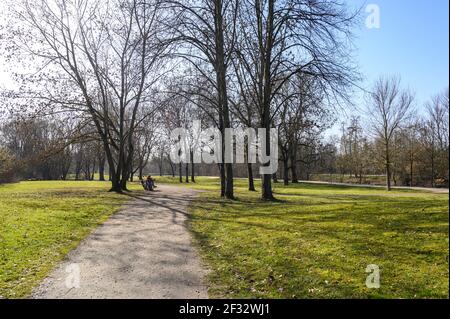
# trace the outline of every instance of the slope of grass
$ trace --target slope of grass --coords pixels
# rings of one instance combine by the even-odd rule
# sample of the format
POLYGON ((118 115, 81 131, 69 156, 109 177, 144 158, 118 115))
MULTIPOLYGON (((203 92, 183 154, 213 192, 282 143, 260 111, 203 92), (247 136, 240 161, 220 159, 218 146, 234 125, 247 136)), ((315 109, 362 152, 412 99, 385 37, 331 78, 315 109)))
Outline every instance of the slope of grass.
POLYGON ((110 186, 109 182, 91 182, 35 181, 14 184, 0 185, 0 296, 7 298, 14 298, 23 297, 30 293, 33 286, 43 279, 55 265, 59 261, 98 225, 103 222, 125 202, 129 197, 107 192, 110 186))
MULTIPOLYGON (((311 181, 337 182, 343 183, 358 184, 360 183, 359 177, 355 177, 354 175, 350 176, 346 174, 313 174, 309 177, 311 181)), ((386 177, 383 175, 364 175, 361 180, 362 185, 363 184, 382 185, 386 185, 386 177)))
MULTIPOLYGON (((299 184, 286 187, 276 183, 275 192, 279 202, 264 202, 259 199, 260 192, 247 192, 245 180, 236 180, 236 202, 218 198, 218 180, 209 178, 198 178, 196 184, 183 184, 190 187, 206 189, 191 207, 190 227, 194 234, 202 256, 212 270, 209 276, 210 295, 214 297, 273 298, 448 298, 448 195, 406 190, 385 191, 381 189, 323 185, 299 184), (378 265, 381 272, 380 289, 366 288, 366 267, 370 264, 378 265)), ((165 178, 165 182, 176 183, 176 179, 165 178)))

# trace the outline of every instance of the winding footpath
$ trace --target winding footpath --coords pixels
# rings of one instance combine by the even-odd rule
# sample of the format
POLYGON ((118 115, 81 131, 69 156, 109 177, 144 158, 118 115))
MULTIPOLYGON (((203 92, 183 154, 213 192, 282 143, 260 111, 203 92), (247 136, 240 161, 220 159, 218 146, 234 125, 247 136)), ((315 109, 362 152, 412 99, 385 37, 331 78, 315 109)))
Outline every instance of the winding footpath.
MULTIPOLYGON (((387 187, 382 185, 364 184, 345 183, 335 182, 318 181, 301 180, 298 182, 302 183, 311 184, 335 185, 342 186, 354 187, 371 188, 385 189, 387 187)), ((392 189, 397 189, 401 190, 401 189, 421 191, 426 191, 431 193, 442 194, 448 194, 450 189, 446 188, 440 188, 420 187, 398 186, 391 186, 392 189)))
POLYGON ((142 298, 146 299, 157 298, 207 298, 207 288, 202 280, 207 272, 200 262, 198 255, 192 246, 191 237, 185 225, 189 201, 195 196, 195 191, 180 187, 161 185, 156 191, 137 196, 94 231, 73 250, 63 261, 32 293, 31 298, 142 298))

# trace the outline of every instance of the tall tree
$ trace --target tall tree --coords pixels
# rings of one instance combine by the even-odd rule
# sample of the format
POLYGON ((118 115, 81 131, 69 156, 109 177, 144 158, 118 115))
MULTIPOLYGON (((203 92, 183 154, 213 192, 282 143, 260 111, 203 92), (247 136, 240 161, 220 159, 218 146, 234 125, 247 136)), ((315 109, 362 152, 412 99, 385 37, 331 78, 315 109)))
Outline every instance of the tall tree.
MULTIPOLYGON (((307 75, 315 77, 320 84, 318 88, 334 97, 346 98, 348 90, 353 81, 354 69, 350 63, 348 47, 347 43, 351 35, 350 30, 354 20, 354 16, 347 13, 345 4, 335 1, 331 2, 319 1, 306 1, 242 0, 238 11, 239 39, 236 43, 236 57, 241 69, 242 83, 246 83, 251 91, 252 104, 254 105, 259 127, 266 129, 265 149, 269 156, 271 144, 269 130, 273 125, 273 119, 279 111, 281 106, 274 105, 273 101, 287 81, 296 75, 307 75)), ((262 174, 262 199, 271 201, 273 197, 271 183, 272 174, 262 174)), ((262 166, 270 166, 268 162, 262 166)))
POLYGON ((376 81, 372 92, 370 96, 369 112, 371 117, 373 131, 377 137, 381 140, 383 147, 382 157, 384 161, 386 177, 386 187, 388 191, 391 190, 391 171, 392 167, 391 156, 391 148, 394 135, 403 123, 411 114, 414 98, 414 96, 410 91, 400 89, 400 78, 394 77, 382 78, 376 81))
MULTIPOLYGON (((169 26, 175 33, 175 38, 178 42, 187 43, 189 47, 180 49, 178 54, 193 65, 215 89, 217 102, 217 113, 219 129, 225 137, 225 130, 231 127, 231 123, 227 87, 227 71, 235 39, 235 24, 237 4, 237 0, 196 0, 174 1, 168 0, 169 5, 176 9, 178 19, 169 26), (200 67, 205 65, 212 70, 213 77, 205 70, 200 67)), ((230 199, 234 198, 233 181, 233 163, 225 163, 225 142, 222 138, 221 188, 221 194, 230 199)))
MULTIPOLYGON (((86 116, 93 124, 102 143, 110 170, 111 190, 118 192, 126 190, 134 155, 134 140, 137 128, 142 119, 138 115, 142 105, 151 103, 152 88, 161 71, 163 58, 167 50, 167 46, 163 40, 164 32, 160 25, 165 14, 158 0, 114 0, 110 1, 84 0, 74 1, 64 0, 32 1, 24 0, 15 12, 20 25, 14 41, 19 47, 32 55, 39 63, 38 72, 44 85, 32 97, 42 105, 59 112, 70 112, 72 116, 86 116), (70 83, 75 89, 72 93, 61 89, 63 83, 70 83), (55 83, 50 89, 48 83, 55 83)), ((36 88, 35 74, 33 84, 36 88)))

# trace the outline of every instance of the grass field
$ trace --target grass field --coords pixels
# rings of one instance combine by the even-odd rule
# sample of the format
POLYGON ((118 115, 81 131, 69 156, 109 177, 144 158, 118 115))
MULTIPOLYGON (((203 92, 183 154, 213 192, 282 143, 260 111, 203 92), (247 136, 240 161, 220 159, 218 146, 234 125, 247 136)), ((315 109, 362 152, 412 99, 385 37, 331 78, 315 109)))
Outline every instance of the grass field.
POLYGON ((0 185, 0 296, 7 298, 26 297, 31 291, 32 287, 45 277, 56 264, 60 260, 97 226, 104 221, 126 201, 129 197, 106 192, 111 185, 107 182, 89 182, 38 181, 34 182, 23 182, 15 184, 0 185))
MULTIPOLYGON (((199 177, 196 182, 181 185, 204 190, 190 207, 192 213, 189 223, 204 262, 211 270, 208 278, 211 297, 275 298, 448 298, 448 195, 406 190, 387 192, 383 189, 323 185, 299 184, 285 187, 280 184, 273 185, 278 202, 264 202, 259 199, 259 192, 247 192, 245 179, 236 179, 236 201, 218 198, 218 178, 199 177), (368 264, 377 264, 381 271, 381 288, 369 289, 365 286, 366 274, 365 269, 368 264)), ((72 249, 97 226, 104 221, 130 197, 108 193, 109 182, 58 181, 52 182, 40 181, 0 185, 0 296, 8 298, 26 297, 34 286, 72 249)), ((179 184, 176 178, 156 177, 157 183, 179 184)), ((132 188, 141 190, 140 185, 135 184, 132 188)))
MULTIPOLYGON (((350 176, 347 174, 344 175, 340 174, 310 174, 310 181, 318 181, 340 183, 359 184, 360 181, 359 177, 355 177, 354 175, 350 176)), ((363 175, 361 182, 362 184, 381 185, 386 185, 386 177, 383 175, 363 175)))
MULTIPOLYGON (((198 178, 196 184, 182 184, 186 186, 205 190, 191 208, 192 214, 190 224, 205 263, 212 269, 209 278, 211 297, 272 298, 448 298, 448 195, 406 190, 387 191, 380 189, 322 185, 300 184, 285 187, 280 184, 275 185, 276 197, 281 201, 272 203, 259 200, 260 193, 246 191, 246 180, 236 180, 236 201, 218 199, 218 180, 210 178, 198 178), (381 287, 377 289, 368 289, 365 284, 367 274, 365 270, 368 264, 379 265, 381 276, 381 287)), ((176 179, 164 177, 159 182, 176 183, 176 179)))

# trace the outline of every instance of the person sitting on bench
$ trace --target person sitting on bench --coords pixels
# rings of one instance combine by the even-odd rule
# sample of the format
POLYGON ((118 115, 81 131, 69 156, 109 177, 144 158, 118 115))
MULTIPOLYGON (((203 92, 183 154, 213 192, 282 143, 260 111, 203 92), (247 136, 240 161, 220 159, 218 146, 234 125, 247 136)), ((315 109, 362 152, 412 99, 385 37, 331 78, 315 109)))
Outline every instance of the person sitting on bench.
POLYGON ((153 191, 156 186, 155 185, 153 178, 152 178, 150 174, 147 178, 146 183, 146 189, 149 191, 153 191))
POLYGON ((147 183, 142 179, 141 178, 140 182, 142 186, 144 189, 144 190, 148 190, 147 187, 147 183))

